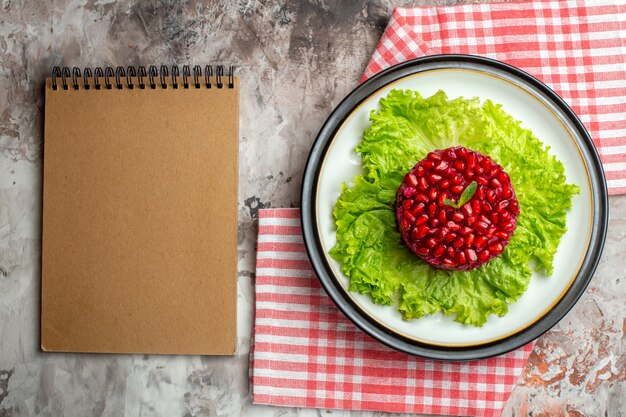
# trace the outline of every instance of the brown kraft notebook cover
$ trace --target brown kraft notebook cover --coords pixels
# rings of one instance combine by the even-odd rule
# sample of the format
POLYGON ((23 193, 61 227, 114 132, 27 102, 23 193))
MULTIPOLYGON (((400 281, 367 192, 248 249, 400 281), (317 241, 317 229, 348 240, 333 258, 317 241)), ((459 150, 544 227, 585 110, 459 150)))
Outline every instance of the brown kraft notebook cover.
POLYGON ((101 73, 70 77, 68 69, 46 81, 43 186, 41 349, 45 351, 168 354, 234 354, 236 345, 237 207, 238 152, 238 79, 224 75, 223 79, 202 73, 191 76, 186 66, 185 77, 164 76, 167 69, 162 67, 160 76, 128 76, 124 71, 114 77, 110 68, 105 79, 101 73))

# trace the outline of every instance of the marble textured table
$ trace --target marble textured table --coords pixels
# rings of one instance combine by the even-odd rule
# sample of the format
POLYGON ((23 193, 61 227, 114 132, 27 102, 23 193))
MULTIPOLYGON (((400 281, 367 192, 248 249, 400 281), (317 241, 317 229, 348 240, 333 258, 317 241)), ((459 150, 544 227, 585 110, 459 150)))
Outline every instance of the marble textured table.
MULTIPOLYGON (((259 208, 298 206, 303 163, 319 127, 334 106, 354 87, 387 22, 393 5, 385 0, 363 2, 315 0, 281 1, 243 0, 228 3, 188 0, 137 1, 91 0, 44 1, 24 0, 0 0, 0 417, 27 416, 221 416, 230 415, 295 416, 331 415, 372 416, 379 413, 274 408, 251 405, 248 383, 248 355, 253 308, 256 219, 259 208), (46 354, 39 351, 40 228, 43 106, 42 81, 55 64, 73 66, 206 63, 234 63, 242 80, 241 105, 239 220, 239 337, 237 357, 176 357, 129 355, 46 354)), ((610 226, 606 249, 594 280, 578 304, 557 327, 541 337, 505 409, 504 416, 626 416, 626 197, 612 197, 610 226)))

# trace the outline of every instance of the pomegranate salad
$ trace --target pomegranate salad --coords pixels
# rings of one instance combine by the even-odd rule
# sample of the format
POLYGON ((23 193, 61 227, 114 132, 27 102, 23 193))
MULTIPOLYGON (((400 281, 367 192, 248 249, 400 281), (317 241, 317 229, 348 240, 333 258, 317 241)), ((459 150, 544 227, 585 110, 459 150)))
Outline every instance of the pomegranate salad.
POLYGON ((333 212, 337 228, 337 243, 329 252, 341 265, 343 273, 350 278, 350 290, 370 296, 375 304, 396 305, 406 320, 441 312, 464 324, 482 326, 490 314, 506 315, 509 303, 516 301, 526 290, 534 268, 548 275, 552 273, 554 256, 561 238, 566 231, 566 213, 579 187, 566 182, 563 166, 533 134, 489 99, 481 104, 477 98, 449 100, 442 90, 427 99, 414 91, 393 90, 381 101, 379 110, 370 115, 371 123, 355 151, 361 154, 364 173, 356 177, 351 185, 344 184, 333 212))

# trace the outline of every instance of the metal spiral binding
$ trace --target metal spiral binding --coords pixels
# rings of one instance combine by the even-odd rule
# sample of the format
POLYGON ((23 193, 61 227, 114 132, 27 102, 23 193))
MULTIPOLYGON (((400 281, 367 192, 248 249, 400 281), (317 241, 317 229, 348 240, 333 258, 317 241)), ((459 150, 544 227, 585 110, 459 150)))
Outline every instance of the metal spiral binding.
POLYGON ((182 84, 178 81, 181 73, 177 65, 168 66, 163 64, 158 68, 154 65, 150 65, 147 71, 145 66, 130 66, 126 68, 119 66, 115 68, 107 66, 103 70, 100 66, 93 69, 87 67, 82 71, 77 67, 72 68, 55 66, 52 71, 51 82, 50 86, 52 90, 69 90, 71 85, 72 90, 99 90, 103 87, 108 90, 134 89, 136 85, 141 89, 146 89, 147 85, 151 89, 167 89, 169 84, 174 89, 197 89, 204 88, 208 89, 215 88, 219 89, 226 88, 230 89, 234 88, 234 66, 230 65, 226 75, 224 65, 216 65, 214 73, 214 66, 206 65, 203 72, 202 66, 196 65, 192 68, 188 65, 182 65, 182 84), (172 83, 166 82, 169 76, 172 83), (227 82, 223 83, 226 76, 227 82), (147 84, 145 78, 149 78, 147 84), (189 78, 193 78, 192 83, 189 78))

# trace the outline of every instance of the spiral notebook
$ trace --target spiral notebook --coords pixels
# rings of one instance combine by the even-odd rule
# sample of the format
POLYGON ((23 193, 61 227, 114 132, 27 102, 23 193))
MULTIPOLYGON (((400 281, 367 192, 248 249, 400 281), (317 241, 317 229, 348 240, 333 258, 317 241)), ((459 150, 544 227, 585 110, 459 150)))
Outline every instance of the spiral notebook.
POLYGON ((44 159, 43 193, 41 346, 44 351, 168 354, 234 354, 236 345, 237 201, 238 158, 238 80, 230 67, 153 67, 81 69, 55 68, 45 84, 44 159))

